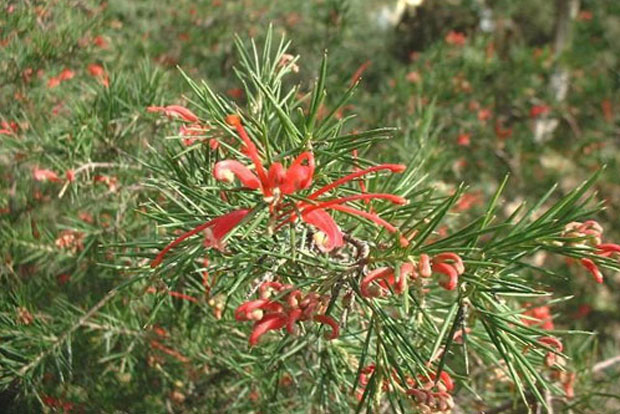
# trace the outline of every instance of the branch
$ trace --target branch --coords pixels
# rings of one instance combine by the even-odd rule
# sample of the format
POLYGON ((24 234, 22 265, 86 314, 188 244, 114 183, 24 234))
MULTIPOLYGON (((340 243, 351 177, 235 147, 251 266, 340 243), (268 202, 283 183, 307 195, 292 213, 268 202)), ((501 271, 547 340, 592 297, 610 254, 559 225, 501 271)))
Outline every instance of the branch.
POLYGON ((70 329, 65 332, 47 349, 42 352, 31 362, 27 365, 21 368, 18 372, 18 376, 23 376, 29 371, 35 367, 46 357, 57 349, 68 337, 70 335, 83 325, 91 317, 118 293, 118 288, 114 288, 108 292, 105 296, 76 322, 70 329))

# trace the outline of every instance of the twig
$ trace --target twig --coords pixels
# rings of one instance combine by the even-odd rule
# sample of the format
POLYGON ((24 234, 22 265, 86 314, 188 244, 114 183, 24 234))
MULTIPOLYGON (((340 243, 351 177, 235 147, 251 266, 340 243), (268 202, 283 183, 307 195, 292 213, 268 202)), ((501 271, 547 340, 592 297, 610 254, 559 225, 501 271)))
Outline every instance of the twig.
POLYGON ((599 372, 619 362, 620 362, 620 355, 616 356, 600 362, 596 364, 592 367, 592 372, 595 373, 599 372))
POLYGON ((21 368, 18 372, 19 376, 24 376, 28 371, 35 367, 46 357, 57 349, 67 338, 70 335, 83 325, 83 324, 117 294, 118 290, 119 289, 115 288, 108 292, 105 296, 77 321, 70 329, 65 332, 47 349, 42 352, 31 362, 27 365, 21 368))
MULTIPOLYGON (((95 162, 89 162, 72 171, 74 176, 75 176, 83 172, 91 169, 100 168, 108 168, 121 167, 121 165, 115 163, 95 162)), ((73 180, 67 180, 63 186, 61 190, 58 195, 59 199, 63 197, 70 184, 73 180)))

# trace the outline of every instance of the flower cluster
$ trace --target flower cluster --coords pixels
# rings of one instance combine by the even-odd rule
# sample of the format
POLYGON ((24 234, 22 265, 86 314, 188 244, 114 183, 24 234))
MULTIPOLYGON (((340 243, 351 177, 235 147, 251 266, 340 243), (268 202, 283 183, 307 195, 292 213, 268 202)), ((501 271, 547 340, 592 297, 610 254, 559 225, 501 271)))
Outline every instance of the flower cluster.
POLYGON ((527 310, 523 314, 527 318, 521 318, 522 323, 527 326, 532 326, 539 327, 544 330, 554 330, 554 325, 551 312, 549 306, 544 305, 527 310))
MULTIPOLYGON (((383 164, 353 172, 311 193, 302 201, 284 201, 284 196, 310 188, 313 182, 315 167, 314 155, 311 151, 302 152, 286 169, 281 162, 273 162, 267 169, 263 164, 258 149, 245 130, 238 115, 230 115, 225 119, 229 126, 234 127, 243 144, 242 151, 252 162, 254 171, 239 161, 229 159, 220 161, 215 164, 213 172, 215 179, 221 182, 230 183, 238 179, 244 188, 260 192, 263 200, 268 206, 271 216, 270 224, 277 230, 299 218, 304 222, 318 229, 314 236, 317 247, 322 251, 327 252, 344 245, 344 236, 339 227, 327 210, 333 210, 360 217, 368 220, 392 233, 398 233, 397 228, 374 213, 358 209, 344 204, 354 201, 380 199, 399 205, 406 204, 407 200, 397 195, 380 193, 363 193, 339 198, 323 199, 319 197, 351 181, 379 171, 388 171, 394 173, 402 173, 406 167, 400 164, 383 164)), ((206 230, 205 246, 222 250, 224 237, 244 219, 254 209, 239 209, 209 221, 182 235, 164 248, 152 262, 152 267, 157 266, 169 250, 191 236, 206 230)), ((151 112, 163 112, 169 116, 179 117, 188 122, 197 122, 198 118, 186 108, 176 106, 148 107, 151 112)), ((405 237, 400 236, 400 246, 407 246, 409 242, 405 237)))
MULTIPOLYGON (((156 113, 162 113, 171 119, 179 119, 184 122, 179 129, 179 136, 183 137, 183 144, 189 146, 194 144, 197 136, 203 136, 209 130, 209 126, 200 122, 198 117, 191 111, 183 106, 175 105, 171 105, 167 106, 151 106, 147 107, 147 112, 156 113)), ((213 138, 209 142, 210 147, 214 150, 218 148, 219 142, 213 138)))
POLYGON ((339 324, 331 317, 324 314, 329 300, 329 296, 321 296, 314 292, 305 294, 291 285, 272 281, 263 283, 258 287, 259 299, 246 302, 240 305, 235 311, 235 318, 239 321, 255 321, 254 328, 249 339, 250 346, 256 346, 261 336, 272 330, 286 329, 289 334, 295 334, 296 323, 309 320, 330 326, 331 332, 325 336, 330 340, 335 339, 339 336, 339 324))
MULTIPOLYGON (((449 413, 454 406, 454 404, 451 394, 454 388, 454 383, 450 375, 444 371, 440 372, 438 381, 434 372, 430 372, 425 375, 421 374, 417 376, 417 379, 407 376, 403 384, 395 369, 392 369, 391 376, 391 380, 383 377, 381 387, 382 391, 386 392, 396 388, 402 391, 407 395, 414 399, 418 412, 427 414, 436 413, 449 413)), ((361 400, 370 381, 373 375, 377 375, 375 364, 371 364, 361 369, 358 382, 361 388, 356 394, 357 399, 361 400)))
POLYGON ((465 268, 461 257, 454 253, 450 252, 437 254, 432 258, 426 254, 421 254, 417 266, 410 262, 400 265, 400 273, 397 279, 395 276, 395 269, 388 267, 384 267, 378 268, 368 273, 363 279, 360 285, 360 289, 362 296, 369 297, 375 297, 380 296, 390 288, 396 294, 402 294, 406 289, 408 279, 414 281, 420 277, 425 278, 429 278, 434 274, 441 274, 444 280, 440 281, 440 285, 447 290, 454 290, 457 285, 459 276, 464 273, 465 268))
MULTIPOLYGON (((578 240, 566 244, 576 247, 587 247, 595 249, 595 255, 605 257, 620 256, 620 245, 612 243, 603 243, 602 238, 603 229, 595 220, 590 220, 583 222, 572 222, 566 225, 562 236, 566 238, 573 238, 578 240)), ((597 283, 603 283, 603 276, 597 265, 592 259, 586 258, 582 258, 580 262, 592 275, 597 283)))

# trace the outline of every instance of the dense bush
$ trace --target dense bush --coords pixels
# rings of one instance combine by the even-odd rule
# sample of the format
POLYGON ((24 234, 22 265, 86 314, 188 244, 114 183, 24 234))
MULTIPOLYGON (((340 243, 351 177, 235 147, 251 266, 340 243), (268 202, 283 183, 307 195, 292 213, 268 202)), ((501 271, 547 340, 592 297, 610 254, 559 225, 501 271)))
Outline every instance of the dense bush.
POLYGON ((576 1, 339 1, 60 1, 4 3, 0 23, 0 169, 3 178, 0 195, 0 406, 4 412, 482 412, 615 412, 619 406, 618 331, 619 235, 618 67, 620 7, 614 0, 583 1, 580 10, 569 10, 576 1))

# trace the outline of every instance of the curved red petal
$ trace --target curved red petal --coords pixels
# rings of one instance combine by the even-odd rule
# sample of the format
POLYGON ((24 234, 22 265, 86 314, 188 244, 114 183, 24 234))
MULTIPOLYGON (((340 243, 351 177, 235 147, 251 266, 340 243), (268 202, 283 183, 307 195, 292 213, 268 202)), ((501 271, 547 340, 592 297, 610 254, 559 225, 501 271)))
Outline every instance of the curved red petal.
POLYGON ((255 190, 260 187, 260 182, 257 176, 243 164, 235 160, 225 160, 216 163, 213 172, 214 176, 217 180, 229 183, 233 182, 235 177, 237 177, 245 187, 255 190))
POLYGON ((249 339, 250 346, 255 346, 258 342, 261 336, 271 330, 276 330, 280 329, 286 325, 287 319, 285 315, 281 314, 271 314, 265 316, 262 320, 256 323, 251 335, 249 339))
POLYGON ((327 338, 328 340, 332 340, 338 338, 339 336, 339 326, 337 322, 332 318, 330 316, 324 315, 315 315, 314 320, 320 323, 328 325, 332 328, 332 332, 331 333, 327 338))
POLYGON ((440 282, 441 286, 448 290, 453 290, 457 287, 458 275, 457 271, 452 265, 445 263, 436 263, 431 266, 433 271, 444 275, 448 277, 448 280, 440 282))
POLYGON ((327 252, 335 248, 340 247, 344 244, 343 235, 340 229, 332 217, 326 211, 318 209, 320 210, 315 210, 308 213, 302 213, 302 217, 303 221, 317 228, 325 234, 328 239, 324 246, 322 246, 327 252))

